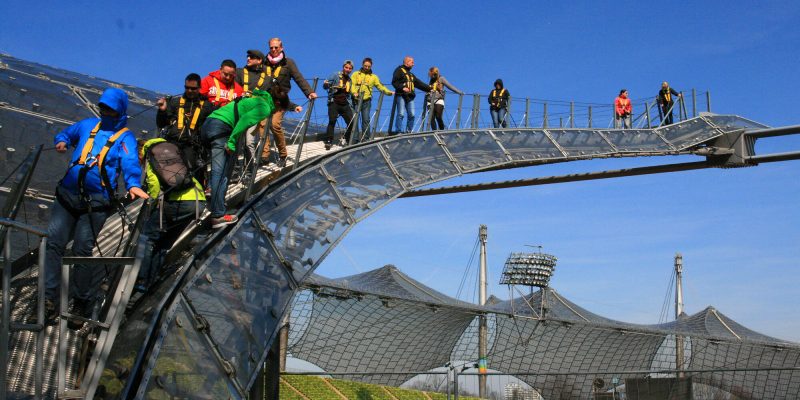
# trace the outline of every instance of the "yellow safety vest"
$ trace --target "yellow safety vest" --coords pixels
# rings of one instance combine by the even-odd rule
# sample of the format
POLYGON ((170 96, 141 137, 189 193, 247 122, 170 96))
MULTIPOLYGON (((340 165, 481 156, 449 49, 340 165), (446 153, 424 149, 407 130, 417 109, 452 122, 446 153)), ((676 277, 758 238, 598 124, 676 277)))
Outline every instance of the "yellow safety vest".
MULTIPOLYGON (((179 108, 178 114, 177 127, 179 131, 183 131, 185 122, 185 112, 184 108, 185 100, 182 96, 180 99, 179 108)), ((192 116, 189 128, 190 130, 194 130, 200 114, 200 112, 205 102, 201 100, 199 104, 195 109, 192 116)))
POLYGON ((492 90, 492 97, 495 99, 493 105, 497 108, 501 107, 500 106, 500 102, 502 101, 502 97, 504 94, 506 90, 505 88, 501 89, 499 95, 497 93, 497 89, 492 90))
POLYGON ((337 88, 341 88, 345 89, 346 92, 351 92, 351 88, 352 80, 348 78, 347 83, 343 82, 343 73, 339 71, 339 80, 337 88))
POLYGON ((671 102, 671 94, 669 89, 668 87, 665 91, 664 97, 666 102, 668 103, 671 102))
MULTIPOLYGON (((243 68, 243 89, 245 92, 249 91, 249 84, 248 86, 249 78, 248 70, 247 68, 243 68)), ((266 72, 262 71, 259 78, 256 88, 260 88, 261 86, 264 82, 266 76, 266 72)))

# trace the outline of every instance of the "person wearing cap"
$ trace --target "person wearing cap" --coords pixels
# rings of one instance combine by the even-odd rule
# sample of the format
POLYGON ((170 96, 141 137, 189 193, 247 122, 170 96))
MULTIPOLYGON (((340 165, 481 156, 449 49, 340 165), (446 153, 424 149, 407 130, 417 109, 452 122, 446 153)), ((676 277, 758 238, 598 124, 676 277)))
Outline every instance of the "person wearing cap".
POLYGON ((325 146, 326 150, 330 149, 334 142, 334 133, 337 120, 339 116, 342 116, 346 125, 345 138, 345 145, 350 142, 352 128, 354 124, 353 117, 353 109, 351 101, 352 81, 351 83, 350 74, 354 67, 352 61, 346 60, 343 65, 341 71, 333 72, 323 83, 323 88, 328 90, 328 115, 329 119, 325 139, 325 146))
POLYGON ((234 161, 233 155, 236 153, 239 136, 249 128, 268 118, 275 108, 272 97, 269 93, 255 88, 249 96, 228 104, 214 111, 206 120, 201 129, 201 134, 211 155, 211 168, 210 185, 211 195, 209 207, 211 224, 212 228, 217 228, 234 223, 239 219, 235 215, 226 214, 225 200, 230 175, 234 161))
POLYGON ((628 93, 627 89, 621 89, 618 96, 615 100, 615 128, 618 129, 622 128, 627 129, 631 128, 632 105, 628 93))
MULTIPOLYGON (((273 84, 279 86, 283 89, 282 91, 288 94, 291 89, 291 79, 300 87, 306 97, 310 100, 317 98, 317 94, 313 92, 313 90, 299 70, 294 60, 286 56, 281 39, 276 37, 269 40, 269 51, 264 62, 264 66, 267 72, 270 88, 273 84)), ((281 104, 276 104, 276 109, 271 118, 271 122, 270 127, 274 135, 280 158, 278 164, 283 165, 288 157, 288 153, 282 124, 283 117, 286 110, 281 104)), ((265 147, 262 153, 262 158, 269 157, 269 148, 265 147)))
POLYGON ((238 97, 242 97, 243 89, 235 80, 236 70, 236 64, 233 60, 227 59, 222 61, 219 70, 210 72, 201 82, 200 94, 208 99, 216 108, 224 106, 238 97))
MULTIPOLYGON (((361 120, 361 130, 357 138, 356 142, 363 140, 371 140, 370 128, 371 116, 372 92, 376 88, 386 95, 394 95, 394 92, 385 87, 381 82, 379 78, 372 70, 373 62, 371 58, 368 57, 363 59, 361 69, 352 74, 352 90, 354 103, 357 106, 359 100, 361 100, 360 110, 357 110, 361 120)), ((358 121, 354 121, 357 127, 358 121)))
POLYGON ((656 97, 656 100, 660 106, 663 125, 669 125, 673 123, 673 109, 674 101, 673 96, 682 97, 682 95, 677 91, 669 86, 668 82, 664 81, 662 84, 661 88, 656 97))
MULTIPOLYGON (((65 175, 56 188, 56 201, 52 204, 44 266, 45 282, 45 307, 48 320, 52 322, 56 318, 61 280, 62 260, 68 241, 73 240, 72 251, 73 256, 91 257, 99 234, 107 218, 112 214, 114 206, 119 204, 116 198, 117 180, 121 175, 130 199, 149 197, 141 188, 142 171, 138 160, 137 143, 134 133, 126 127, 127 121, 128 96, 122 89, 109 88, 104 91, 99 100, 100 118, 88 118, 69 126, 55 136, 54 140, 56 152, 65 153, 71 146, 73 150, 70 164, 65 175)), ((98 289, 104 276, 105 266, 75 264, 70 285, 70 294, 73 298, 73 314, 86 318, 90 317, 98 296, 98 289)), ((70 327, 77 330, 83 323, 69 320, 70 327)))

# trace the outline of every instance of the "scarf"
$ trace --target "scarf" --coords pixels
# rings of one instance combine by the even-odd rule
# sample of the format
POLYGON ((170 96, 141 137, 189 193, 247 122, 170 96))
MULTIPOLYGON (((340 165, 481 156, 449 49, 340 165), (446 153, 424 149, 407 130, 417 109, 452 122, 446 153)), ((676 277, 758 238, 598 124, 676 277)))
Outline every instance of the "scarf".
POLYGON ((274 57, 270 54, 267 54, 267 58, 271 64, 276 64, 280 62, 284 59, 284 52, 281 52, 278 56, 274 57))

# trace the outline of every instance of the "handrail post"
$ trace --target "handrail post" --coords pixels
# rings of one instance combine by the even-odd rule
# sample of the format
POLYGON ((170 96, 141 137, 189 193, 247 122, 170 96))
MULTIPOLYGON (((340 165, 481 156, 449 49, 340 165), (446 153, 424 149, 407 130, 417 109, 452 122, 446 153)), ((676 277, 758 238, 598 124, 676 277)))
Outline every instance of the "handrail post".
POLYGON ((697 115, 697 106, 696 89, 694 88, 693 87, 691 91, 692 95, 692 117, 696 117, 697 115))
POLYGON ((681 90, 679 99, 680 103, 680 108, 679 115, 683 114, 681 115, 684 117, 680 120, 682 121, 689 118, 686 109, 685 102, 685 98, 682 91, 681 90))
POLYGON ((379 120, 383 102, 385 95, 382 91, 380 93, 377 106, 374 116, 375 125, 374 129, 372 122, 374 120, 370 117, 367 136, 367 140, 371 139, 377 132, 379 125, 379 120))
POLYGON ((456 129, 460 129, 461 127, 461 121, 462 109, 463 97, 464 97, 463 93, 459 94, 458 101, 458 103, 456 115, 456 129))
POLYGON ((590 106, 592 105, 588 106, 588 128, 592 128, 592 106, 590 106))
POLYGON ((645 102, 646 118, 647 124, 647 128, 650 129, 651 127, 651 126, 650 105, 649 104, 646 100, 645 102))
POLYGON ((710 90, 707 90, 706 94, 707 108, 707 112, 711 113, 711 99, 710 90))
POLYGON ((472 105, 473 112, 471 124, 471 128, 473 129, 477 129, 478 125, 479 96, 480 95, 477 94, 473 95, 473 107, 472 105))
MULTIPOLYGON (((296 167, 299 163, 301 155, 304 142, 310 121, 315 101, 315 99, 310 99, 309 104, 304 122, 303 130, 300 139, 296 153, 294 165, 296 167)), ((312 88, 312 93, 315 92, 317 87, 319 78, 314 78, 312 88)))
POLYGON ((544 128, 548 128, 548 107, 547 102, 544 102, 543 105, 543 122, 542 127, 544 128))
POLYGON ((530 98, 526 98, 525 101, 525 112, 524 125, 526 128, 529 127, 529 122, 530 102, 530 98))
MULTIPOLYGON (((362 137, 363 133, 360 128, 356 128, 359 126, 359 117, 361 113, 361 107, 363 103, 363 99, 360 95, 356 107, 356 109, 350 122, 349 121, 350 139, 348 145, 352 145, 356 143, 360 142, 362 137), (358 142, 355 141, 356 135, 359 138, 358 142), (362 132, 357 135, 354 132, 362 132)), ((348 127, 346 124, 345 128, 345 132, 347 132, 348 127)))
POLYGON ((11 269, 11 240, 10 229, 5 227, 6 234, 3 239, 3 248, 4 264, 2 276, 2 329, 0 332, 0 365, 2 366, 0 372, 0 398, 5 399, 7 391, 8 348, 10 332, 10 291, 11 269))
POLYGON ((38 292, 37 317, 37 323, 42 325, 42 329, 37 332, 36 336, 35 367, 34 365, 35 377, 35 399, 42 399, 44 373, 43 368, 43 364, 45 337, 45 328, 46 323, 45 316, 45 279, 44 268, 46 256, 47 237, 41 237, 40 242, 38 259, 39 267, 39 273, 37 278, 38 292))
POLYGON ((570 128, 574 128, 574 101, 571 101, 570 104, 570 121, 569 126, 570 128))
POLYGON ((420 132, 425 131, 428 127, 428 120, 433 111, 432 108, 432 104, 429 96, 425 96, 424 100, 423 98, 422 117, 420 123, 420 132))
POLYGON ((501 121, 501 127, 504 127, 508 124, 504 124, 504 122, 508 121, 509 118, 511 118, 512 106, 513 105, 512 101, 512 97, 509 95, 506 112, 504 116, 503 121, 501 121))

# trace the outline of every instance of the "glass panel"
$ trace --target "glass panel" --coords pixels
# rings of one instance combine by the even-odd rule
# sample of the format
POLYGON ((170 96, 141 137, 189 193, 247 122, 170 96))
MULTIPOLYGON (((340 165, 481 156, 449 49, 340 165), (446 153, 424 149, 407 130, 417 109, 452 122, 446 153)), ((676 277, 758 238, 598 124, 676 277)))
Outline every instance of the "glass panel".
POLYGON ((326 170, 335 181, 336 188, 350 207, 356 219, 360 219, 387 202, 402 191, 402 187, 384 159, 377 146, 370 146, 340 155, 324 164, 326 170))
POLYGON ((596 131, 588 130, 547 130, 553 138, 567 153, 569 157, 577 157, 589 155, 608 153, 612 153, 613 149, 596 131))
MULTIPOLYGON (((52 148, 55 135, 68 126, 58 122, 50 121, 37 117, 0 108, 0 175, 7 176, 28 154, 31 147, 44 143, 45 149, 52 148)), ((52 195, 58 182, 64 175, 71 155, 69 151, 63 154, 53 151, 43 151, 41 155, 30 184, 30 188, 52 195)))
POLYGON ((643 152, 666 151, 671 150, 671 147, 652 130, 638 129, 633 129, 629 130, 606 130, 601 132, 616 146, 619 152, 643 152))
POLYGON ((559 158, 563 157, 561 153, 553 143, 548 139, 543 130, 509 131, 495 131, 495 136, 499 139, 503 146, 510 154, 513 160, 517 161, 526 160, 549 159, 559 158))
POLYGON ((257 365, 269 345, 268 340, 273 334, 285 307, 291 298, 291 293, 287 275, 268 243, 266 235, 261 233, 251 211, 243 218, 235 232, 227 238, 226 243, 219 253, 206 262, 206 266, 186 291, 188 297, 197 313, 206 318, 210 325, 210 334, 219 347, 219 351, 235 368, 236 376, 242 387, 247 387, 252 375, 257 372, 257 365))
POLYGON ((680 123, 660 128, 656 130, 663 135, 665 139, 671 142, 677 149, 683 149, 701 143, 710 139, 721 135, 720 132, 713 128, 705 121, 701 119, 691 119, 680 123))
POLYGON ((508 161, 504 153, 498 144, 490 134, 486 131, 472 131, 468 132, 439 133, 450 152, 459 163, 464 171, 469 171, 494 166, 508 161))
POLYGON ((20 71, 44 76, 50 79, 73 85, 79 85, 85 87, 91 87, 99 89, 108 86, 109 82, 90 76, 60 69, 45 65, 21 60, 5 55, 0 55, 0 59, 12 69, 20 71))
POLYGON ((429 135, 410 135, 381 144, 389 156, 390 161, 404 180, 407 186, 413 188, 426 185, 458 174, 457 169, 452 164, 446 154, 433 136, 429 135))
POLYGON ((208 344, 194 328, 194 320, 190 318, 182 305, 177 304, 175 315, 170 323, 169 330, 161 345, 156 362, 150 373, 144 398, 203 398, 226 399, 230 397, 231 393, 236 393, 227 380, 224 372, 209 349, 208 344))
POLYGON ((349 227, 347 216, 326 179, 319 168, 313 168, 296 177, 293 181, 260 202, 254 209, 262 217, 268 229, 275 234, 274 240, 279 252, 291 263, 295 276, 299 281, 309 271, 344 233, 349 227))
POLYGON ((76 121, 94 116, 81 100, 66 86, 58 85, 43 79, 5 69, 0 69, 0 98, 4 102, 8 102, 11 106, 60 118, 76 121))
MULTIPOLYGON (((128 107, 127 113, 129 117, 127 127, 136 133, 137 137, 141 136, 148 137, 155 137, 157 133, 156 126, 156 117, 157 109, 154 105, 142 104, 134 101, 130 101, 128 107)), ((82 94, 89 100, 91 104, 96 104, 99 100, 101 93, 86 91, 82 91, 82 94)))
POLYGON ((735 115, 710 115, 704 117, 717 126, 727 131, 743 128, 750 130, 756 130, 769 128, 769 126, 735 115))

